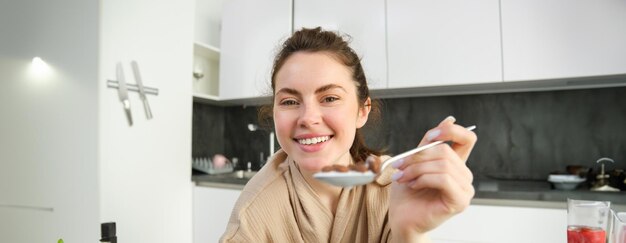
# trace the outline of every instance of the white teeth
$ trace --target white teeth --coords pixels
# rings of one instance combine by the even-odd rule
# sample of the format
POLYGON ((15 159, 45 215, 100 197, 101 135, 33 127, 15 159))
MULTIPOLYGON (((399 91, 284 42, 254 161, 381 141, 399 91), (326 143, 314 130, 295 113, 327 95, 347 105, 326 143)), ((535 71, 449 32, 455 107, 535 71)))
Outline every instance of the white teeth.
POLYGON ((330 137, 331 136, 324 136, 320 137, 311 138, 303 139, 298 139, 298 142, 301 144, 307 145, 316 144, 318 143, 327 141, 330 137))

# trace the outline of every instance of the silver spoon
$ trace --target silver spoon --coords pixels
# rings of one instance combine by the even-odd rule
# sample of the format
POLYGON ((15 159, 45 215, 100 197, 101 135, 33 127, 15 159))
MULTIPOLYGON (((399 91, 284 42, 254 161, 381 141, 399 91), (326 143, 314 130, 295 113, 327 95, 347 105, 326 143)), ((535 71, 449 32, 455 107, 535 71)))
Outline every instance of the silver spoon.
MULTIPOLYGON (((335 171, 325 172, 317 172, 312 176, 316 179, 340 187, 350 187, 362 185, 367 184, 371 182, 376 178, 376 174, 369 170, 365 172, 360 172, 351 170, 347 172, 339 172, 335 171)), ((395 156, 385 161, 381 166, 380 171, 384 171, 385 168, 392 163, 406 157, 424 150, 431 148, 445 142, 443 141, 437 141, 432 143, 421 146, 415 148, 395 156)), ((477 126, 470 126, 465 129, 470 131, 474 130, 477 126)))

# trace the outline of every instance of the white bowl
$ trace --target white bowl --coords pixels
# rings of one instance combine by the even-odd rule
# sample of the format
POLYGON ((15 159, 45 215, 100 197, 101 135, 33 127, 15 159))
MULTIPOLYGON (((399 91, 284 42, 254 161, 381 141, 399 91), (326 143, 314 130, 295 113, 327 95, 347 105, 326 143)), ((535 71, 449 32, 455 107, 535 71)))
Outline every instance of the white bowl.
POLYGON ((583 182, 587 179, 578 176, 576 175, 550 175, 549 174, 548 181, 553 182, 565 182, 578 183, 583 182))
POLYGON ((556 189, 563 190, 572 190, 576 189, 580 182, 552 182, 552 183, 556 189))
POLYGON ((563 190, 575 190, 578 185, 587 180, 584 178, 582 178, 576 175, 549 175, 548 180, 548 181, 552 183, 556 189, 563 190))

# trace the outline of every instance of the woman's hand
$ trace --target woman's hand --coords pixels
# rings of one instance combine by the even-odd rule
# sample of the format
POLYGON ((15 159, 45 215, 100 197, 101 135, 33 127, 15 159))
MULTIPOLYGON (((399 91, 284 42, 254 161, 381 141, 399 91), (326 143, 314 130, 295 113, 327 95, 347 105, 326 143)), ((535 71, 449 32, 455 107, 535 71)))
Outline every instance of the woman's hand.
POLYGON ((391 165, 400 170, 393 175, 394 182, 392 187, 389 211, 392 234, 395 239, 409 240, 429 231, 439 225, 452 216, 464 210, 469 204, 474 194, 474 189, 472 185, 473 175, 465 163, 477 139, 476 134, 455 123, 454 117, 448 117, 437 126, 429 131, 418 145, 424 145, 438 140, 451 141, 453 145, 441 144, 406 158, 391 165))

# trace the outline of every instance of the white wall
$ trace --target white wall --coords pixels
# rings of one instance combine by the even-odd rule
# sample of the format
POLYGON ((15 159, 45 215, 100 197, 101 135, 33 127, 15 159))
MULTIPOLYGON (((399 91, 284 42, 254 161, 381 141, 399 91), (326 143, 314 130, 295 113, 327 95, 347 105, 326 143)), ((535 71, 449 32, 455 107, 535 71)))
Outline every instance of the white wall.
POLYGON ((101 0, 100 60, 99 95, 100 122, 99 126, 100 176, 101 202, 100 221, 116 221, 119 242, 191 242, 191 136, 192 90, 191 86, 194 0, 153 1, 147 0, 101 0), (147 121, 138 93, 129 93, 134 124, 129 128, 116 90, 104 87, 105 79, 115 79, 115 64, 120 61, 124 65, 127 83, 135 83, 130 66, 132 59, 139 63, 144 85, 160 89, 158 96, 148 96, 154 118, 147 121))
POLYGON ((194 4, 192 0, 178 1, 118 0, 96 1, 63 0, 58 1, 0 1, 0 234, 3 242, 55 242, 62 237, 67 242, 97 242, 100 237, 99 223, 109 221, 117 222, 117 235, 121 242, 191 242, 191 192, 190 169, 191 139, 191 72, 194 4), (149 97, 155 119, 147 121, 137 93, 130 93, 135 126, 128 127, 116 90, 105 87, 106 80, 115 78, 115 62, 124 62, 127 82, 135 83, 129 64, 133 59, 139 62, 145 85, 160 89, 159 95, 149 97), (31 78, 26 71, 33 56, 40 56, 52 66, 51 76, 41 79, 31 78))
POLYGON ((99 238, 98 202, 97 169, 97 75, 98 1, 65 0, 55 1, 20 0, 16 1, 1 1, 0 6, 0 223, 0 234, 3 242, 55 242, 61 237, 67 242, 96 242, 99 238), (51 66, 50 75, 33 79, 29 72, 30 61, 35 56, 39 56, 51 66))

